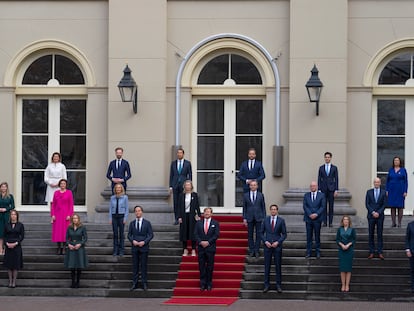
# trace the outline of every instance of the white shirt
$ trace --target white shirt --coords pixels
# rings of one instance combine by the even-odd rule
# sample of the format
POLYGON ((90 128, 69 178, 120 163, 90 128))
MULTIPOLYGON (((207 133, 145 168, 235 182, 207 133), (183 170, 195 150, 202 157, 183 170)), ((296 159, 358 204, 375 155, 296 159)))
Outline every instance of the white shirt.
POLYGON ((191 197, 191 193, 186 193, 185 196, 185 213, 189 213, 190 211, 191 197))

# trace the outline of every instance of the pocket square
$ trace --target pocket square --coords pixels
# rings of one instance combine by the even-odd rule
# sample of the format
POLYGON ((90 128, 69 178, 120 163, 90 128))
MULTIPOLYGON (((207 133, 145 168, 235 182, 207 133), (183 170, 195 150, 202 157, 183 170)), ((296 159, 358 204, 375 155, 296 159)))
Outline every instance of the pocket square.
POLYGON ((216 226, 214 225, 210 226, 213 228, 216 226))

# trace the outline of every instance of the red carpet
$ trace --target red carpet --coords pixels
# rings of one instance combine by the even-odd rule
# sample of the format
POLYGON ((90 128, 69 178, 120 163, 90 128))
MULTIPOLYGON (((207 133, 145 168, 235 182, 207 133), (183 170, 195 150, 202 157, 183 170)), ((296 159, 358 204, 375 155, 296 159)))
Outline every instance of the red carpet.
POLYGON ((244 272, 245 258, 247 250, 247 230, 242 223, 242 216, 214 216, 212 217, 220 223, 220 236, 217 242, 217 249, 215 259, 213 278, 213 290, 200 292, 199 287, 199 280, 198 261, 197 257, 186 256, 182 258, 178 275, 172 298, 163 304, 186 305, 230 305, 238 299, 240 286, 244 272))

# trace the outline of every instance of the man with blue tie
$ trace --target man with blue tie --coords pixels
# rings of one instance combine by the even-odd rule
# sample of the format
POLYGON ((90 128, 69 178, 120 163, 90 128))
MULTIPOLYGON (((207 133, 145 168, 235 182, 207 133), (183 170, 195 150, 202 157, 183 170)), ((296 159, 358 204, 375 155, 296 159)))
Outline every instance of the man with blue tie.
POLYGON ((412 221, 407 225, 405 242, 406 254, 409 260, 410 264, 411 284, 411 292, 414 293, 414 221, 412 221))
POLYGON ((310 185, 310 191, 304 195, 303 205, 304 213, 304 220, 306 224, 306 234, 307 238, 306 251, 306 258, 310 258, 312 252, 313 236, 315 237, 315 244, 316 258, 319 259, 320 257, 320 235, 321 225, 323 214, 325 207, 325 196, 322 192, 318 191, 318 185, 316 181, 312 181, 310 185))
POLYGON ((114 194, 113 190, 116 183, 120 183, 123 185, 125 192, 127 189, 127 180, 131 179, 131 174, 130 167, 128 161, 122 158, 123 154, 123 148, 117 147, 115 150, 116 159, 110 162, 107 172, 106 176, 111 182, 112 194, 114 194))
POLYGON ((324 213, 322 216, 323 226, 327 226, 328 221, 329 219, 329 227, 332 227, 333 218, 334 214, 334 199, 338 194, 338 170, 335 165, 331 164, 332 154, 331 152, 325 152, 324 156, 325 164, 319 167, 318 176, 318 183, 320 191, 325 194, 325 204, 324 213))
POLYGON ((383 232, 384 216, 384 212, 387 202, 386 190, 380 188, 381 184, 381 179, 377 177, 373 180, 374 188, 367 190, 366 196, 365 205, 367 209, 367 216, 369 228, 369 254, 368 259, 373 259, 376 253, 380 259, 384 261, 383 250, 383 232), (377 230, 377 249, 375 249, 375 245, 374 238, 375 226, 377 230))
POLYGON ((243 199, 243 221, 244 225, 248 228, 248 239, 249 255, 252 257, 259 257, 259 252, 261 240, 261 233, 260 233, 262 222, 266 215, 264 195, 258 191, 258 183, 255 179, 254 181, 250 182, 250 191, 244 194, 243 199), (253 236, 255 231, 255 237, 253 236))
POLYGON ((265 173, 261 162, 256 159, 256 151, 253 147, 248 150, 248 159, 242 163, 238 174, 238 178, 243 182, 243 189, 244 193, 249 192, 250 188, 249 186, 252 181, 257 181, 259 191, 262 191, 262 182, 265 178, 265 173))
POLYGON ((194 237, 198 246, 198 258, 200 277, 200 292, 205 290, 212 291, 212 280, 214 265, 214 259, 216 251, 216 242, 219 236, 220 232, 219 223, 211 218, 213 211, 209 206, 204 209, 203 215, 204 215, 203 219, 197 221, 194 231, 194 237))
POLYGON ((143 218, 143 208, 138 205, 134 207, 134 211, 136 219, 130 222, 129 226, 128 235, 128 239, 131 243, 132 248, 133 274, 133 282, 132 286, 130 290, 133 291, 139 287, 138 278, 139 280, 139 272, 141 272, 141 282, 143 290, 145 291, 148 289, 147 278, 147 265, 149 249, 149 244, 153 237, 153 232, 151 223, 147 220, 143 218))
POLYGON ((192 171, 191 162, 184 159, 184 153, 185 155, 184 149, 178 147, 177 152, 177 159, 173 161, 170 166, 170 173, 169 182, 170 192, 173 196, 173 205, 175 221, 174 220, 174 225, 178 225, 178 220, 179 198, 181 193, 183 193, 183 185, 186 180, 192 180, 192 171))
POLYGON ((264 278, 264 287, 263 291, 264 293, 268 292, 270 288, 270 284, 269 279, 272 260, 274 258, 275 271, 276 275, 275 282, 276 280, 276 289, 278 293, 282 293, 281 283, 281 279, 282 245, 287 236, 286 226, 284 219, 278 216, 278 207, 275 203, 270 206, 270 216, 267 216, 265 220, 262 223, 261 232, 262 240, 264 244, 265 273, 264 278))

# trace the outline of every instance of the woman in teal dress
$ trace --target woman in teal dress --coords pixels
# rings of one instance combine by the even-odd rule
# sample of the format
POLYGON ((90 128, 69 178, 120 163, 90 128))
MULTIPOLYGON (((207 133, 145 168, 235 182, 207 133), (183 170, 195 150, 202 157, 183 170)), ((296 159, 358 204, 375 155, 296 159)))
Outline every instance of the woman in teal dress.
POLYGON ((4 255, 4 233, 6 224, 9 222, 10 212, 11 210, 15 208, 13 195, 9 193, 9 190, 7 182, 2 182, 0 185, 0 255, 4 255))
POLYGON ((337 231, 336 238, 336 242, 338 246, 339 268, 341 277, 341 281, 342 285, 341 290, 343 292, 349 292, 349 286, 351 277, 353 260, 354 254, 354 247, 356 239, 356 230, 352 226, 350 217, 346 215, 342 217, 341 224, 337 231))
POLYGON ((88 260, 85 249, 85 245, 87 241, 87 232, 85 227, 81 224, 80 218, 78 214, 73 214, 71 218, 71 225, 68 227, 66 235, 66 243, 68 250, 65 254, 64 267, 71 270, 71 275, 72 281, 71 288, 79 288, 79 283, 81 274, 81 270, 88 266, 88 260), (76 281, 74 280, 76 275, 76 281))

